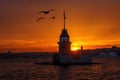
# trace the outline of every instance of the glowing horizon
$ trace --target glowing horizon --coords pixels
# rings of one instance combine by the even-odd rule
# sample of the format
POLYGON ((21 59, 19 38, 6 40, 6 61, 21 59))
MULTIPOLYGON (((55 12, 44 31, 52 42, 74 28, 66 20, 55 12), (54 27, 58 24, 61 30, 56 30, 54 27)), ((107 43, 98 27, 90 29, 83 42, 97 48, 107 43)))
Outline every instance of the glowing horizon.
MULTIPOLYGON (((13 41, 5 41, 1 43, 2 47, 0 48, 1 52, 13 51, 14 52, 58 52, 58 46, 57 42, 53 44, 48 44, 50 43, 45 44, 45 42, 30 41, 15 40, 13 41), (45 46, 42 46, 43 44, 45 46), (48 50, 45 49, 47 48, 48 50), (41 43, 42 45, 40 45, 41 43)), ((102 47, 107 48, 109 48, 113 46, 114 46, 118 45, 116 46, 120 47, 119 44, 120 41, 109 40, 107 41, 102 41, 104 42, 100 41, 93 41, 86 42, 80 41, 72 42, 71 46, 71 50, 73 51, 76 50, 80 50, 81 44, 83 47, 83 49, 89 49, 104 48, 102 47), (92 43, 94 42, 94 44, 92 43)))

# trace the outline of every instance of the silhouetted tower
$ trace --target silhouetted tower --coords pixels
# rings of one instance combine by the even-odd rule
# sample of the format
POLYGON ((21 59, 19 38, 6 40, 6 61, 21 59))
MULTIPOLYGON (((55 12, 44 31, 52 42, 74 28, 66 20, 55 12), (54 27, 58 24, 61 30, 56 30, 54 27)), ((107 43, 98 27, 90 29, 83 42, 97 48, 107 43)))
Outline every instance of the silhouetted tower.
POLYGON ((66 25, 66 19, 65 10, 63 14, 64 18, 64 29, 63 27, 62 32, 59 38, 59 43, 58 41, 59 47, 59 54, 62 55, 70 54, 70 50, 71 52, 70 48, 71 42, 70 43, 70 38, 67 31, 66 27, 65 23, 66 25))

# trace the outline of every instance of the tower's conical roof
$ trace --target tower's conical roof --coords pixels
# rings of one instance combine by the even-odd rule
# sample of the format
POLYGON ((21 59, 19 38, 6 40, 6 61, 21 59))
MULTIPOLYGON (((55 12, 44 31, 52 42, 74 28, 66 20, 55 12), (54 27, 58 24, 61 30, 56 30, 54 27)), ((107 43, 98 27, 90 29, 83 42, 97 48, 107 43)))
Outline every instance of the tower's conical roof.
POLYGON ((69 36, 66 29, 63 29, 61 34, 60 37, 69 37, 69 36))

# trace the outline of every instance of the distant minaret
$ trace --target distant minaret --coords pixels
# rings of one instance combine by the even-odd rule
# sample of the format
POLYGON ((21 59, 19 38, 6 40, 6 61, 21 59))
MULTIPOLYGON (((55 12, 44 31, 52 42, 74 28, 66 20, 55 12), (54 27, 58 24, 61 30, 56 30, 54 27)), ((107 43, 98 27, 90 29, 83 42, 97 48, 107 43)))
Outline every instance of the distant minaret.
POLYGON ((81 53, 83 53, 83 46, 81 44, 81 53))
POLYGON ((65 55, 70 53, 70 44, 71 46, 70 38, 67 31, 66 26, 66 19, 65 10, 63 14, 64 20, 64 29, 63 27, 62 32, 59 38, 59 43, 58 41, 59 47, 59 54, 61 55, 65 55))

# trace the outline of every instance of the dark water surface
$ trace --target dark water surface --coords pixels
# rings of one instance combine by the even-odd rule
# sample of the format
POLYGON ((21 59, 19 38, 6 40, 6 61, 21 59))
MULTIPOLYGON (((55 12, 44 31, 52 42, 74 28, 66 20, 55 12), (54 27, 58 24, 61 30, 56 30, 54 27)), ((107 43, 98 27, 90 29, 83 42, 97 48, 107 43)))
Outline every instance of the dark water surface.
POLYGON ((94 58, 93 61, 101 64, 84 65, 72 65, 64 67, 65 66, 51 65, 37 65, 34 63, 38 62, 49 61, 51 60, 45 59, 0 59, 0 80, 120 80, 120 58, 94 58))

